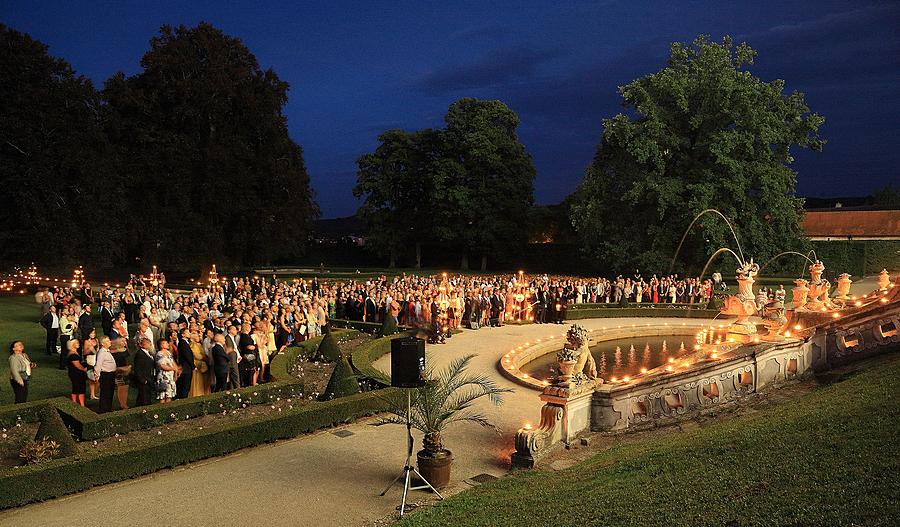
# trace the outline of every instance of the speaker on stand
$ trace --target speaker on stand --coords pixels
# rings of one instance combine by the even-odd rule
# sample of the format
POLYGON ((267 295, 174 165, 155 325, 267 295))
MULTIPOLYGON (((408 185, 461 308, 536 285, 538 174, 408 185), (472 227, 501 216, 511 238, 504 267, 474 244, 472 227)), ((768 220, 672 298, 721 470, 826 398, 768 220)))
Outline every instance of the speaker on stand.
POLYGON ((431 489, 442 501, 443 496, 422 476, 412 463, 414 442, 411 430, 411 390, 424 386, 427 380, 425 376, 425 340, 413 337, 395 339, 391 341, 391 386, 406 389, 407 401, 406 423, 407 431, 407 454, 405 464, 401 472, 384 490, 380 495, 384 496, 394 484, 403 479, 404 485, 400 509, 400 518, 406 511, 406 502, 409 490, 431 489), (411 477, 413 473, 423 481, 424 485, 411 487, 411 477))

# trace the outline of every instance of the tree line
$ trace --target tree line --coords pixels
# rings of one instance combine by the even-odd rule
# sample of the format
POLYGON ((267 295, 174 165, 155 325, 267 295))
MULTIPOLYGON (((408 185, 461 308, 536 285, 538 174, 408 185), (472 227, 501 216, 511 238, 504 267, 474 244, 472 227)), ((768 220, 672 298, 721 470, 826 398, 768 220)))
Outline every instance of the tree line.
POLYGON ((141 72, 131 76, 116 72, 99 90, 63 60, 49 56, 46 44, 0 24, 0 188, 0 243, 4 265, 36 261, 49 267, 61 262, 90 264, 106 268, 145 262, 188 267, 214 262, 236 265, 268 262, 301 254, 308 241, 312 221, 317 216, 301 147, 289 138, 284 110, 289 86, 271 69, 263 70, 246 45, 204 22, 193 28, 163 26, 141 59, 141 72))
MULTIPOLYGON (((49 56, 46 44, 0 24, 0 212, 0 263, 83 263, 105 267, 151 263, 192 268, 213 262, 234 266, 297 261, 309 247, 313 220, 318 216, 301 147, 289 137, 284 112, 289 86, 271 69, 263 70, 242 41, 202 22, 195 27, 162 27, 141 59, 141 71, 130 76, 117 72, 98 89, 63 60, 49 56)), ((745 253, 763 259, 784 250, 804 250, 808 243, 800 227, 803 202, 795 194, 797 174, 791 168, 793 147, 820 150, 825 142, 817 133, 825 119, 809 110, 801 93, 786 93, 784 80, 763 81, 749 71, 757 53, 747 45, 700 36, 690 44, 673 43, 666 66, 619 89, 624 111, 602 122, 602 139, 579 187, 560 207, 565 224, 547 230, 548 211, 534 206, 535 166, 517 135, 519 116, 501 101, 463 98, 450 105, 441 128, 383 131, 374 151, 359 157, 354 194, 363 201, 358 213, 368 226, 366 245, 392 266, 400 260, 421 265, 423 248, 455 253, 462 268, 474 257, 485 270, 493 260, 526 250, 529 238, 553 238, 545 233, 570 230, 583 260, 600 270, 659 269, 666 267, 685 228, 699 211, 715 207, 734 221, 745 253)), ((719 218, 702 218, 682 250, 682 267, 701 265, 719 246, 733 247, 730 232, 719 218)))

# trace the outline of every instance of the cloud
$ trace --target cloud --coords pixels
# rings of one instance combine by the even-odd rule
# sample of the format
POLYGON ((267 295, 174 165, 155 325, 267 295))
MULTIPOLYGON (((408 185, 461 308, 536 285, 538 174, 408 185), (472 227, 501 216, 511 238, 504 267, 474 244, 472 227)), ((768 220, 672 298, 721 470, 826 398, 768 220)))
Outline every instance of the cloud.
POLYGON ((846 82, 861 84, 900 81, 900 34, 895 29, 900 26, 900 4, 878 4, 870 6, 829 14, 796 23, 774 26, 764 31, 739 36, 736 40, 746 41, 760 53, 753 69, 765 75, 771 73, 793 84, 813 86, 846 82))
POLYGON ((465 64, 445 65, 426 74, 416 82, 417 86, 429 95, 438 95, 463 90, 492 87, 511 81, 530 78, 535 74, 540 66, 565 54, 561 49, 537 49, 521 44, 495 50, 471 62, 465 64))

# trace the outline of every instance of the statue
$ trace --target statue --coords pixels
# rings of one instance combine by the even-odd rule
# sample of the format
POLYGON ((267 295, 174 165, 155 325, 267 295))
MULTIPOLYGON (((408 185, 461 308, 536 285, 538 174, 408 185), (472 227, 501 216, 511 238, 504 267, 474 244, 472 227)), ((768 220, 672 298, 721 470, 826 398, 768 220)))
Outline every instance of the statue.
POLYGON ((576 385, 586 380, 597 380, 596 364, 590 351, 588 344, 587 332, 583 327, 573 324, 566 333, 567 343, 564 349, 557 354, 561 372, 560 380, 566 382, 571 379, 576 385))
POLYGON ((738 283, 738 293, 727 298, 722 313, 737 316, 736 320, 731 325, 731 332, 745 336, 757 333, 756 324, 747 318, 757 314, 760 308, 752 289, 753 284, 760 267, 752 258, 736 270, 736 279, 738 283))
POLYGON ((792 291, 793 295, 793 299, 792 302, 795 310, 804 310, 808 296, 809 288, 807 287, 809 282, 806 280, 801 278, 794 281, 795 285, 792 291))
POLYGON ((891 281, 888 271, 884 268, 879 274, 877 283, 879 291, 884 291, 888 289, 890 285, 891 281))
POLYGON ((852 282, 848 273, 843 273, 838 277, 837 284, 837 290, 834 299, 845 303, 849 297, 849 293, 852 282))
POLYGON ((825 309, 832 309, 836 307, 828 297, 828 292, 831 286, 828 280, 822 278, 825 267, 821 261, 817 260, 809 268, 810 276, 808 298, 807 303, 805 307, 809 310, 817 311, 825 309))

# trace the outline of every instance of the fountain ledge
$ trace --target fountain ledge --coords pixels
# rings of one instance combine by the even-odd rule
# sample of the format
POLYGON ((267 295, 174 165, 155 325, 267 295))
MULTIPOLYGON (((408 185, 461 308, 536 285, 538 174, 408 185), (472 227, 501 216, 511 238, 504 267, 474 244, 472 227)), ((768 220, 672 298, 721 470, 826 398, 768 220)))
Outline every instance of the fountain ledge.
MULTIPOLYGON (((520 385, 537 390, 544 390, 549 384, 548 380, 534 378, 520 370, 524 365, 542 356, 560 351, 565 343, 565 332, 529 342, 525 342, 504 354, 498 362, 498 369, 504 376, 520 385)), ((689 322, 674 322, 619 325, 612 327, 589 329, 589 344, 625 338, 659 336, 682 336, 689 337, 692 344, 697 330, 710 327, 711 319, 702 319, 689 322)), ((721 323, 714 324, 721 329, 727 328, 727 324, 721 323)))

